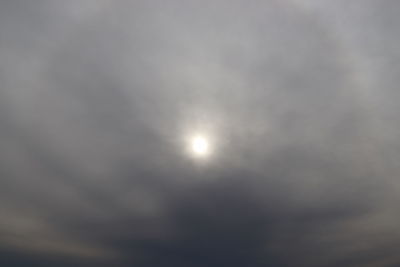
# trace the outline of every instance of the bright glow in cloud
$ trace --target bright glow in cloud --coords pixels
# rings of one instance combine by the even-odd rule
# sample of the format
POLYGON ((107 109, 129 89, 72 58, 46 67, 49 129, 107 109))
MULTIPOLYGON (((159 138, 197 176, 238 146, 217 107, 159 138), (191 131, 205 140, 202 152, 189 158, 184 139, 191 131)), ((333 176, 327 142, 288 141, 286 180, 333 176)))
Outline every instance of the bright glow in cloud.
POLYGON ((199 158, 205 158, 209 156, 211 152, 210 142, 209 141, 207 137, 203 135, 195 135, 190 138, 189 143, 189 149, 192 155, 199 158))

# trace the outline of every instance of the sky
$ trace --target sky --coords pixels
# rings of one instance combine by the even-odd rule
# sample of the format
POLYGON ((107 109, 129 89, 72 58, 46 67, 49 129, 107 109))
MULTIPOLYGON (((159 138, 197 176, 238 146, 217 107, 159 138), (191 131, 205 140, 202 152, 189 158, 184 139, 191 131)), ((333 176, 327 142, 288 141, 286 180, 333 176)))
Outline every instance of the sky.
POLYGON ((44 267, 56 266, 219 267, 334 267, 338 266, 385 267, 400 266, 400 214, 397 209, 400 198, 400 131, 399 114, 400 53, 398 47, 400 33, 399 0, 207 0, 201 1, 165 0, 69 0, 0 0, 0 265, 11 267, 31 266, 44 267))

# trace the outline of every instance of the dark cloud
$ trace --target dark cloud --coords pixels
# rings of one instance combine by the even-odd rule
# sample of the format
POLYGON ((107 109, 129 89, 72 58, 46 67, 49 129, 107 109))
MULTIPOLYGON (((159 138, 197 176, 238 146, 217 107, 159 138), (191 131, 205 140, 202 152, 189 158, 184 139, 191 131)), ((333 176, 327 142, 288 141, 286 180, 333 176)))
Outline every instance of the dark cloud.
POLYGON ((317 0, 223 1, 28 1, 0 2, 0 265, 9 266, 255 266, 396 266, 400 263, 397 207, 398 199, 398 115, 397 100, 398 69, 396 1, 321 1, 317 0), (205 161, 192 158, 186 151, 185 136, 197 131, 207 132, 214 144, 214 154, 205 161))

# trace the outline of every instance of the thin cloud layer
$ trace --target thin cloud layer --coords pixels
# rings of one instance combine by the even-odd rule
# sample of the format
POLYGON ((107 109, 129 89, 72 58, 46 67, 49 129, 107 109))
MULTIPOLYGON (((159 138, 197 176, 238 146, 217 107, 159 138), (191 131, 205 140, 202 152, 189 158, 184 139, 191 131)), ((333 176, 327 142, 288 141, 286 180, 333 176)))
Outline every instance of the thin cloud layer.
POLYGON ((395 11, 399 4, 395 1, 316 1, 312 0, 272 1, 42 1, 5 1, 0 4, 0 145, 0 265, 9 266, 255 266, 397 266, 400 262, 398 250, 400 219, 396 210, 399 189, 397 160, 398 156, 397 59, 398 19, 395 11), (203 162, 187 155, 185 137, 196 132, 203 132, 212 140, 213 154, 203 162))

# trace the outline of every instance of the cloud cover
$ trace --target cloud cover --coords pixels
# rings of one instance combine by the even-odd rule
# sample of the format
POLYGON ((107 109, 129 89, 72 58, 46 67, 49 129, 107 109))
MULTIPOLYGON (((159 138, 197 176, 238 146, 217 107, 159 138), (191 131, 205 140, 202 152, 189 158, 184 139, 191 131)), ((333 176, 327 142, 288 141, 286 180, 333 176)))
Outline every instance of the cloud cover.
POLYGON ((18 1, 0 2, 0 145, 0 264, 7 266, 285 266, 395 266, 399 264, 398 168, 397 84, 398 80, 398 1, 326 1, 308 0, 276 1, 18 1), (199 164, 186 155, 182 139, 189 131, 207 130, 215 140, 215 156, 205 164, 199 164))

